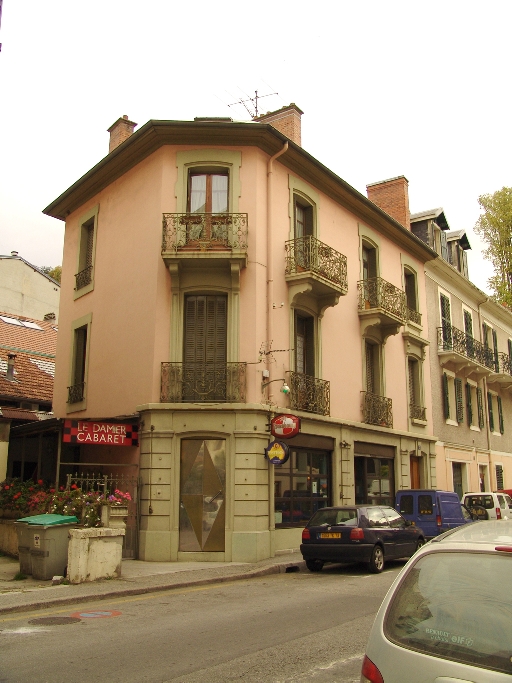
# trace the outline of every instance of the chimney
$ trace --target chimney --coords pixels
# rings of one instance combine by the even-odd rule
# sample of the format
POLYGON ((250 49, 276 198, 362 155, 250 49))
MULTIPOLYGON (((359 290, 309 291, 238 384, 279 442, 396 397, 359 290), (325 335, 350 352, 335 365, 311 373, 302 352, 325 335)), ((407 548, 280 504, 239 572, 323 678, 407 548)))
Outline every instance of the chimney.
POLYGON ((127 115, 123 115, 123 117, 118 119, 108 130, 110 134, 109 153, 119 146, 123 142, 132 135, 134 127, 138 124, 129 120, 127 115))
POLYGON ((9 381, 14 381, 14 363, 16 356, 16 354, 9 353, 7 357, 8 357, 7 367, 6 378, 9 381))
POLYGON ((261 123, 268 123, 285 135, 293 142, 300 146, 301 144, 301 116, 304 112, 297 107, 293 102, 291 104, 273 112, 258 116, 254 120, 261 123))
POLYGON ((13 257, 17 257, 18 255, 18 251, 11 251, 11 256, 13 257))
POLYGON ((403 176, 397 177, 367 185, 367 193, 368 199, 374 203, 407 229, 410 230, 410 217, 408 191, 408 180, 403 176))

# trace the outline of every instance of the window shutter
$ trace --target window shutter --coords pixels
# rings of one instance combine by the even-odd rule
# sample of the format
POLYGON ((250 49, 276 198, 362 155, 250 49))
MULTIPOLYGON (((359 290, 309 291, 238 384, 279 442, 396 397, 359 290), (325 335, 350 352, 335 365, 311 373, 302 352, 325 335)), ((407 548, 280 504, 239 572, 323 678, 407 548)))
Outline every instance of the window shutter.
POLYGON ((509 362, 512 361, 512 340, 510 339, 508 339, 508 348, 509 362))
POLYGON ((503 469, 502 465, 497 465, 495 466, 496 478, 496 486, 498 490, 503 490, 504 486, 503 469))
POLYGON ((499 374, 499 358, 498 347, 497 334, 495 329, 492 329, 493 346, 494 352, 494 362, 495 372, 499 374))
POLYGON ((468 336, 473 337, 473 333, 472 316, 470 312, 466 310, 464 310, 464 326, 465 332, 468 336))
POLYGON ((443 399, 444 415, 445 419, 450 419, 449 393, 449 388, 448 377, 446 373, 443 373, 443 399))
POLYGON ((464 419, 463 395, 462 384, 462 380, 459 378, 455 378, 454 382, 455 386, 456 413, 456 418, 458 423, 462 423, 464 419))
POLYGON ((441 230, 440 235, 441 251, 441 255, 444 260, 448 262, 449 262, 448 249, 446 233, 445 232, 441 230))
POLYGON ((498 410, 499 426, 499 430, 502 435, 504 432, 504 423, 503 414, 502 399, 498 395, 497 400, 498 410))
POLYGON ((484 347, 488 348, 489 344, 488 343, 488 332, 489 328, 487 324, 484 322, 482 326, 482 331, 483 341, 484 347))
POLYGON ((471 385, 467 382, 465 386, 466 388, 466 396, 467 418, 467 422, 468 426, 472 426, 473 422, 473 411, 472 402, 471 385))
POLYGON ((443 348, 447 350, 451 349, 452 345, 451 315, 449 298, 442 294, 440 295, 441 309, 441 320, 443 336, 443 348))
POLYGON ((488 411, 489 421, 489 427, 491 432, 494 432, 494 420, 493 409, 492 394, 489 392, 487 392, 488 411))
POLYGON ((477 398, 478 420, 478 424, 480 429, 484 429, 484 415, 483 398, 483 394, 482 389, 478 387, 477 390, 477 398))

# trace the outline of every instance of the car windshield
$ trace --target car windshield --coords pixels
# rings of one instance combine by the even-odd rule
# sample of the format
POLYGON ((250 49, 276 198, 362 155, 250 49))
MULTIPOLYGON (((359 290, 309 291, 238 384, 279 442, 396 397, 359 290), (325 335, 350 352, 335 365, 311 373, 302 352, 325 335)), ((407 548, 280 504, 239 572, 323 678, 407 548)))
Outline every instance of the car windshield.
POLYGON ((312 518, 308 524, 308 526, 335 525, 350 525, 355 526, 357 523, 357 509, 321 509, 312 518))
POLYGON ((392 641, 403 646, 440 657, 512 674, 512 557, 490 553, 452 552, 447 551, 423 555, 409 570, 389 605, 384 624, 386 636, 392 641), (493 581, 485 580, 492 575, 493 581))

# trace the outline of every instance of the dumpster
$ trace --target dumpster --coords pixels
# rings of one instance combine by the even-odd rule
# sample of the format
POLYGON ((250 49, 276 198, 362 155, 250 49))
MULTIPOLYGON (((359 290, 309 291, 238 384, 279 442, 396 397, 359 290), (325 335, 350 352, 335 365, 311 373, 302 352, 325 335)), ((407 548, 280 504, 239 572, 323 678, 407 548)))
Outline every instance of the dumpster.
POLYGON ((78 519, 74 516, 70 516, 50 514, 44 514, 19 519, 16 523, 20 553, 20 572, 27 574, 31 573, 34 578, 41 580, 49 580, 55 575, 65 576, 68 559, 68 534, 69 528, 77 525, 78 519))

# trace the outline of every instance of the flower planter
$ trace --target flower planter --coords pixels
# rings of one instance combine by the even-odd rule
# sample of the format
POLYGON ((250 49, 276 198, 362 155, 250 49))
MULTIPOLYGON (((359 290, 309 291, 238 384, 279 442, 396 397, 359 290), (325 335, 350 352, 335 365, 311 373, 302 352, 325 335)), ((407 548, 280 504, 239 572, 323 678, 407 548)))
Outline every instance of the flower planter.
POLYGON ((128 506, 121 505, 113 506, 104 505, 102 508, 102 516, 101 518, 103 526, 111 528, 124 529, 126 528, 126 519, 128 516, 128 506))

